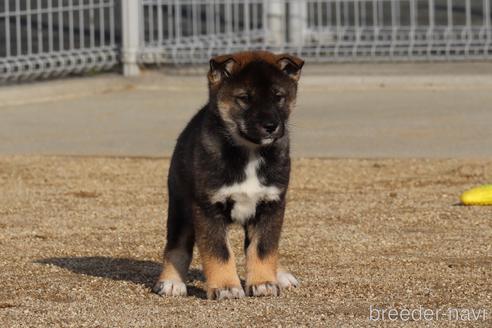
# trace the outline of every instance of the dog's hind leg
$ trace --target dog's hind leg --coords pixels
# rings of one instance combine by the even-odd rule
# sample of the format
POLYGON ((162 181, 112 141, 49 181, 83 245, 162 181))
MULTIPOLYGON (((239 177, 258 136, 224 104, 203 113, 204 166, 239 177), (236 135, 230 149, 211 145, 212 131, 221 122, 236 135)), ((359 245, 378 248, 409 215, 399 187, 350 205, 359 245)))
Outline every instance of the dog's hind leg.
POLYGON ((153 287, 153 291, 158 294, 164 296, 186 296, 187 292, 185 283, 188 269, 192 259, 193 248, 195 241, 193 223, 191 217, 191 207, 179 198, 170 194, 169 199, 169 203, 167 227, 167 243, 164 252, 164 261, 162 271, 157 282, 153 287))

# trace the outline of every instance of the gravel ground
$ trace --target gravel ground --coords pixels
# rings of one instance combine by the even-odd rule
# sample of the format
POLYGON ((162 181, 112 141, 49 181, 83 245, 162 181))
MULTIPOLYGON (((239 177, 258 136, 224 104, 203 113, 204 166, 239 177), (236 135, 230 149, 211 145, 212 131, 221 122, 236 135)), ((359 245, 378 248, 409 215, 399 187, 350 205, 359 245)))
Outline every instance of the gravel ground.
MULTIPOLYGON (((166 207, 165 179, 169 163, 168 159, 64 157, 0 157, 0 326, 151 327, 189 326, 212 327, 249 326, 283 326, 366 327, 370 325, 405 326, 453 326, 490 327, 492 315, 492 207, 464 207, 457 204, 459 194, 468 187, 492 181, 492 160, 295 159, 281 248, 283 262, 301 281, 301 288, 284 292, 279 298, 251 298, 218 302, 205 300, 203 276, 196 255, 187 285, 191 295, 185 298, 162 298, 149 292, 159 270, 160 254, 164 243, 166 207), (379 308, 446 310, 450 308, 470 309, 486 311, 486 320, 458 321, 445 317, 409 322, 369 321, 370 305, 379 308)), ((242 237, 237 227, 231 233, 238 260, 244 262, 241 255, 242 237)), ((244 276, 243 266, 239 265, 240 274, 244 276)))

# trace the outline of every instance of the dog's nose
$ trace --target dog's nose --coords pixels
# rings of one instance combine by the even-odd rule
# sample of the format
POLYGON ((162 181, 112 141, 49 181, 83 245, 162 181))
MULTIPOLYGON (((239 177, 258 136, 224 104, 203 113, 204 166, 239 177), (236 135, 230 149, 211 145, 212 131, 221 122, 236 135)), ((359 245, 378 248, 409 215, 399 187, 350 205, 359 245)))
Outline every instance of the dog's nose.
POLYGON ((279 124, 276 122, 264 122, 263 124, 262 122, 262 127, 266 133, 271 134, 277 131, 279 124))

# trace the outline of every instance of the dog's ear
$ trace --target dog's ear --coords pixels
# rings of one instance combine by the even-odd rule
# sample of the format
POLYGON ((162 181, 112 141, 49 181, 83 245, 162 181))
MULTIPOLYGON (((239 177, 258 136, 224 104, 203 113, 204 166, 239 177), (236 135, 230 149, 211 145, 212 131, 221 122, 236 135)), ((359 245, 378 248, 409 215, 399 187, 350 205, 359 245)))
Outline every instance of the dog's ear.
POLYGON ((235 65, 237 65, 237 62, 232 55, 222 55, 214 57, 210 60, 210 69, 208 75, 208 79, 211 84, 217 84, 221 82, 226 79, 230 78, 233 74, 235 65))
POLYGON ((296 56, 288 54, 281 54, 277 56, 277 63, 280 69, 286 74, 290 77, 297 82, 300 78, 301 70, 305 62, 300 58, 296 56))

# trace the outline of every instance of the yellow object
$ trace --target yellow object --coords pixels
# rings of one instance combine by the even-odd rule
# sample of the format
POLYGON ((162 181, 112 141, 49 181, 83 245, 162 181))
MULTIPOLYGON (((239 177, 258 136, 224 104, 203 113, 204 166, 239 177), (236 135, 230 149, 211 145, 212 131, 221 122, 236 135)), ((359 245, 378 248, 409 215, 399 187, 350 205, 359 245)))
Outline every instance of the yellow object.
POLYGON ((461 195, 460 199, 463 205, 492 205, 492 185, 484 185, 482 186, 476 187, 466 191, 461 195))

